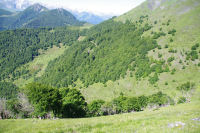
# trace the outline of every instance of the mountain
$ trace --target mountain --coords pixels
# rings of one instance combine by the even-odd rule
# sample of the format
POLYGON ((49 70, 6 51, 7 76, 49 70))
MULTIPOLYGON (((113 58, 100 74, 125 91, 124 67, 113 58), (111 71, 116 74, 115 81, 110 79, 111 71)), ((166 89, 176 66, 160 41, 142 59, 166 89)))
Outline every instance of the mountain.
POLYGON ((79 21, 71 14, 71 13, 63 9, 58 9, 50 10, 43 6, 39 4, 34 4, 23 11, 18 13, 15 15, 6 16, 0 17, 0 27, 3 29, 12 29, 25 27, 28 28, 47 27, 52 27, 70 25, 81 25, 84 23, 79 21))
MULTIPOLYGON (((85 88, 81 90, 88 101, 99 99, 110 100, 120 95, 121 92, 128 96, 148 95, 159 91, 163 91, 175 99, 187 94, 182 94, 179 90, 174 89, 188 82, 194 84, 197 89, 199 85, 198 79, 200 62, 199 58, 200 28, 200 16, 199 18, 200 2, 196 0, 148 0, 124 15, 110 19, 89 29, 79 31, 81 33, 75 34, 74 39, 65 41, 64 38, 57 40, 54 44, 71 43, 64 53, 55 59, 49 62, 45 70, 40 75, 40 67, 23 68, 27 73, 23 74, 20 67, 13 69, 18 77, 12 80, 18 84, 21 80, 26 82, 33 81, 41 82, 47 84, 58 87, 70 87, 85 88)), ((61 9, 42 11, 41 14, 52 13, 58 13, 62 15, 66 13, 61 9)), ((45 40, 53 36, 48 34, 42 37, 45 40)), ((54 33, 54 29, 49 28, 50 33, 58 34, 58 32, 54 33)), ((7 59, 1 62, 8 62, 12 59, 7 59)), ((6 56, 5 51, 2 57, 6 56)), ((42 39, 36 39, 36 42, 42 39)), ((4 76, 9 75, 7 72, 4 76)), ((38 34, 34 37, 38 38, 38 34)), ((23 41, 23 36, 20 35, 23 41)), ((72 38, 73 35, 69 33, 72 38)), ((7 33, 5 32, 2 36, 7 33)))
POLYGON ((149 94, 158 90, 169 90, 164 92, 172 94, 171 92, 179 94, 178 90, 172 90, 185 82, 194 82, 198 86, 198 77, 200 61, 199 58, 199 47, 196 48, 200 42, 200 23, 199 25, 200 19, 199 15, 200 5, 198 0, 155 0, 157 1, 148 0, 141 5, 127 13, 121 16, 117 17, 93 27, 89 30, 84 40, 80 42, 76 45, 72 45, 64 54, 57 59, 51 62, 47 68, 45 73, 36 81, 43 81, 43 83, 48 83, 54 86, 79 86, 85 88, 83 92, 88 99, 109 99, 123 92, 127 95, 149 94), (192 50, 193 47, 198 50, 192 50))
POLYGON ((72 12, 78 20, 90 23, 91 24, 98 24, 106 20, 107 20, 113 16, 103 15, 101 16, 93 14, 94 13, 84 12, 78 12, 72 11, 72 12))
POLYGON ((44 12, 41 14, 39 16, 23 26, 26 27, 32 27, 36 28, 37 27, 43 27, 48 26, 46 27, 51 27, 70 25, 81 25, 85 23, 79 21, 69 12, 61 8, 59 9, 54 9, 47 12, 44 12))
POLYGON ((7 15, 9 15, 14 14, 12 12, 2 9, 0 9, 0 16, 7 15))

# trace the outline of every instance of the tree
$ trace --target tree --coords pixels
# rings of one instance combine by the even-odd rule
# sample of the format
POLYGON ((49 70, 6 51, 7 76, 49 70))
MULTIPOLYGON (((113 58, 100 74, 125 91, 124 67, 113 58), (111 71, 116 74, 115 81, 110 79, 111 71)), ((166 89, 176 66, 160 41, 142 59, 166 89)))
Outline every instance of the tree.
POLYGON ((103 115, 103 113, 101 109, 102 105, 106 102, 102 100, 94 100, 96 101, 92 101, 89 105, 88 103, 88 112, 87 112, 89 116, 99 116, 103 115))
POLYGON ((62 117, 65 118, 71 118, 84 117, 86 115, 86 111, 87 103, 86 104, 85 99, 79 90, 75 89, 63 88, 60 89, 60 93, 62 96, 62 111, 61 109, 62 117))
POLYGON ((45 117, 49 111, 53 111, 53 113, 56 117, 59 113, 61 108, 61 97, 58 89, 56 89, 47 85, 45 85, 38 83, 30 83, 25 87, 24 92, 27 96, 30 102, 33 104, 34 108, 34 112, 36 116, 38 116, 45 117))

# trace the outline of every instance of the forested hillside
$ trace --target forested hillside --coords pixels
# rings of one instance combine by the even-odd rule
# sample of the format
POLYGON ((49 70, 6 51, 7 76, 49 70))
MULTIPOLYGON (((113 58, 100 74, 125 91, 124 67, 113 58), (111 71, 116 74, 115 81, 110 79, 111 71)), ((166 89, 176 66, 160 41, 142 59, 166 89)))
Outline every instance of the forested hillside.
POLYGON ((159 69, 159 72, 165 71, 166 67, 162 61, 155 61, 151 60, 146 56, 149 51, 157 47, 157 42, 150 37, 140 37, 144 32, 151 29, 151 25, 145 24, 145 26, 141 26, 140 24, 132 23, 128 22, 125 24, 118 22, 114 22, 113 20, 109 20, 89 30, 87 38, 81 42, 75 44, 70 48, 66 51, 64 55, 49 64, 45 74, 39 81, 45 82, 55 86, 66 86, 71 85, 78 79, 84 82, 85 86, 100 82, 105 83, 109 80, 115 81, 120 78, 120 76, 124 77, 127 73, 128 69, 132 70, 136 70, 135 76, 139 79, 142 77, 145 77, 149 75, 157 69, 159 69), (150 67, 152 63, 155 63, 154 68, 150 67))
POLYGON ((64 46, 65 45, 69 46, 73 44, 73 41, 76 41, 80 35, 80 32, 77 30, 71 30, 71 29, 67 27, 64 27, 60 28, 50 28, 28 29, 23 29, 6 31, 0 32, 0 80, 9 79, 13 80, 21 75, 28 73, 28 70, 23 69, 23 70, 15 72, 15 69, 31 61, 37 56, 40 54, 39 50, 47 50, 47 48, 52 47, 55 45, 59 47, 60 47, 61 42, 64 46))

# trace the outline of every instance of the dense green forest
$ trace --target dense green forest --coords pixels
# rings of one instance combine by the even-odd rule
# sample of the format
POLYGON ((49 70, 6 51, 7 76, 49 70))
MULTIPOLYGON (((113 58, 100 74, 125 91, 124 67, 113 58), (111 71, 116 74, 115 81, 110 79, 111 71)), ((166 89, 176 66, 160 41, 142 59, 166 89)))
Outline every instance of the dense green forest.
POLYGON ((0 99, 9 99, 16 98, 18 93, 18 87, 12 83, 10 82, 0 82, 0 93, 1 91, 0 95, 0 99))
MULTIPOLYGON (((149 76, 152 72, 155 75, 149 79, 152 84, 157 81, 157 75, 162 72, 169 71, 168 65, 162 60, 156 60, 148 58, 147 55, 148 51, 158 47, 156 40, 149 36, 146 37, 142 36, 144 32, 149 30, 153 27, 147 23, 133 23, 128 21, 124 24, 120 22, 116 22, 111 19, 98 25, 93 27, 87 32, 87 36, 84 40, 73 45, 66 51, 64 55, 53 61, 49 64, 45 74, 37 81, 41 81, 44 83, 48 83, 54 86, 65 86, 72 85, 78 78, 83 82, 85 86, 100 82, 105 83, 109 80, 115 81, 121 77, 125 77, 127 70, 131 71, 131 75, 133 75, 132 72, 134 72, 137 79, 149 76)), ((141 20, 149 16, 142 16, 141 20)))
POLYGON ((6 79, 7 78, 11 78, 11 79, 26 73, 29 71, 25 70, 24 70, 18 74, 14 73, 14 70, 22 65, 31 61, 37 56, 41 53, 38 51, 42 49, 45 50, 48 48, 54 46, 52 45, 56 45, 59 47, 61 43, 64 45, 71 46, 73 43, 73 41, 76 41, 80 35, 80 34, 79 30, 71 30, 71 28, 65 27, 62 27, 58 28, 50 28, 28 29, 23 29, 11 30, 0 32, 0 80, 6 79))

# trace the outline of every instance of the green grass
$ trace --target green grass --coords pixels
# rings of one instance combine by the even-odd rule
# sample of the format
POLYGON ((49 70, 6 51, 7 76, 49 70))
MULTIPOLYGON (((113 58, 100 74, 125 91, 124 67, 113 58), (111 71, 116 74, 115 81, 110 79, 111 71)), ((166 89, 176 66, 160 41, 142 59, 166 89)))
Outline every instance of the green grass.
POLYGON ((68 132, 75 133, 83 132, 90 133, 118 133, 125 132, 129 133, 135 132, 142 133, 146 133, 150 132, 155 133, 172 133, 170 132, 177 133, 198 133, 200 130, 200 122, 192 120, 192 119, 200 117, 200 101, 190 103, 182 104, 175 106, 170 106, 161 108, 157 110, 147 110, 142 112, 125 114, 116 115, 91 118, 73 119, 69 119, 47 120, 29 119, 9 120, 0 120, 0 132, 5 133, 27 133, 25 132, 34 133, 70 133, 68 132), (172 128, 168 125, 176 122, 180 122, 185 123, 185 126, 180 126, 172 128))
POLYGON ((190 65, 185 67, 187 68, 185 69, 177 69, 174 75, 173 76, 170 72, 166 73, 162 73, 159 77, 159 81, 155 85, 151 85, 148 80, 148 78, 143 79, 139 81, 136 80, 135 77, 130 77, 128 74, 126 78, 115 81, 116 82, 108 81, 106 84, 106 86, 101 83, 97 83, 92 85, 87 88, 85 88, 81 85, 81 81, 77 82, 77 88, 82 88, 81 90, 87 101, 90 102, 93 100, 98 99, 102 99, 108 101, 120 95, 121 92, 128 96, 132 96, 149 95, 157 92, 160 91, 167 94, 176 100, 178 97, 182 96, 182 93, 176 89, 178 86, 188 81, 196 83, 195 84, 195 88, 196 90, 200 89, 200 82, 199 77, 200 75, 198 66, 190 65), (167 81, 168 85, 164 85, 167 81), (174 80, 176 81, 174 83, 173 79, 174 80))

